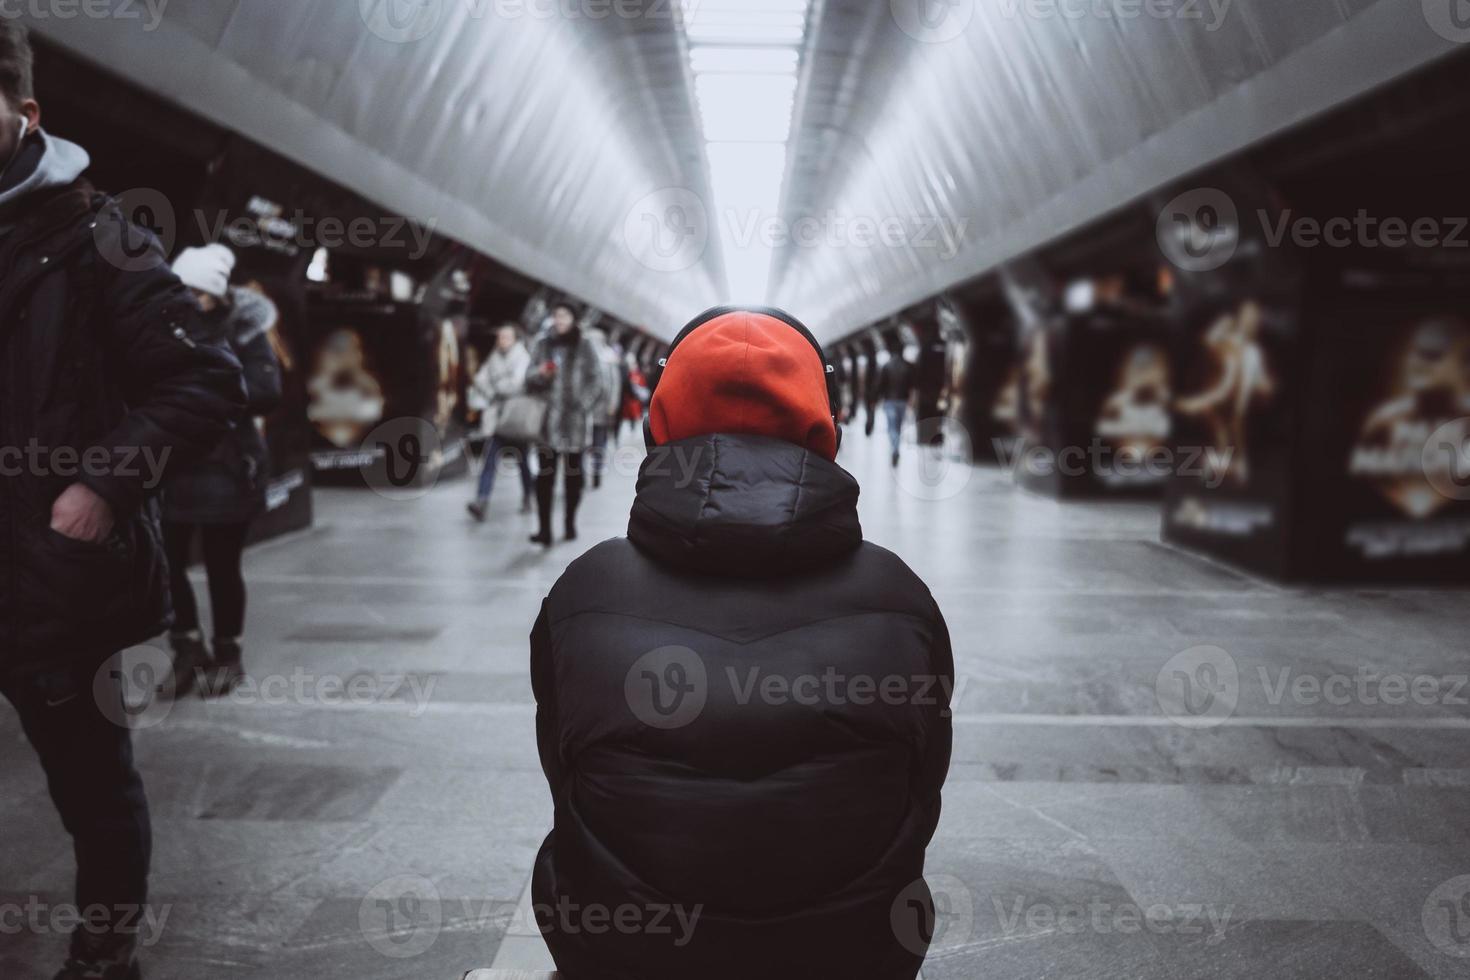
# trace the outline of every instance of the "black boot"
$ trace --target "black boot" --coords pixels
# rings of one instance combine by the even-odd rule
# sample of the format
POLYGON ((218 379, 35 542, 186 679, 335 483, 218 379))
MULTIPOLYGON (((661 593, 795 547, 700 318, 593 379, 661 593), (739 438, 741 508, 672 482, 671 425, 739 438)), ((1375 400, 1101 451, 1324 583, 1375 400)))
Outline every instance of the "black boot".
POLYGON ((245 676, 243 665, 243 651, 239 638, 216 638, 214 642, 214 668, 209 677, 202 695, 207 698, 222 698, 230 694, 241 682, 245 676))
MULTIPOLYGON (((536 489, 536 501, 539 520, 539 532, 530 539, 532 543, 548 547, 552 545, 551 527, 554 492, 554 470, 544 468, 537 478, 536 489)), ((542 465, 546 467, 544 459, 542 465)))
POLYGON ((577 515, 583 495, 585 479, 580 472, 569 472, 566 484, 565 519, 565 540, 570 542, 577 540, 577 515))
POLYGON ((186 697, 195 690, 197 684, 210 671, 211 661, 209 652, 197 630, 170 633, 169 640, 173 661, 172 675, 160 683, 158 690, 161 695, 177 700, 186 697))
POLYGON ((111 934, 96 935, 80 929, 72 934, 70 954, 62 969, 53 980, 141 980, 142 975, 135 958, 136 944, 131 937, 120 938, 111 934))

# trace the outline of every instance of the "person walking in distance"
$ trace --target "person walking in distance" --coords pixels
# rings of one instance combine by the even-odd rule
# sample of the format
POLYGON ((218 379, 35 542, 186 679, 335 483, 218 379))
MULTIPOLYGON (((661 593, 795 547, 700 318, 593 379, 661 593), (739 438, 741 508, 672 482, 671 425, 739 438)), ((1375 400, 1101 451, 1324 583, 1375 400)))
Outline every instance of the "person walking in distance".
POLYGON ((626 357, 625 368, 623 374, 623 391, 621 417, 619 425, 619 439, 621 439, 621 428, 625 424, 637 429, 641 426, 650 395, 647 379, 634 355, 630 353, 626 357))
POLYGON ((552 329, 536 341, 527 374, 527 388, 547 399, 547 411, 541 439, 537 446, 538 477, 536 490, 540 531, 530 539, 548 548, 553 542, 551 527, 555 482, 559 466, 565 463, 565 539, 573 542, 577 537, 576 517, 585 482, 585 455, 589 445, 589 429, 594 413, 599 412, 603 400, 600 357, 591 339, 585 336, 579 326, 577 310, 563 302, 554 307, 552 329))
POLYGON ((618 352, 611 344, 605 330, 596 329, 586 331, 598 352, 603 403, 600 409, 594 409, 592 420, 592 441, 590 455, 593 489, 600 489, 605 468, 609 441, 616 441, 619 415, 622 407, 623 376, 622 359, 618 352))
POLYGON ((600 544, 571 564, 542 605, 530 642, 538 747, 555 806, 555 823, 536 860, 532 889, 537 910, 663 908, 677 924, 667 930, 592 929, 575 917, 541 914, 538 923, 566 980, 748 980, 755 977, 914 980, 933 934, 934 904, 922 876, 950 757, 953 657, 944 618, 925 584, 895 555, 862 539, 856 480, 837 464, 836 392, 824 353, 805 326, 777 310, 720 309, 699 317, 677 336, 655 387, 645 433, 651 451, 640 472, 627 535, 600 544))
POLYGON ((211 342, 195 299, 171 272, 158 240, 130 222, 116 200, 100 194, 81 176, 91 162, 83 148, 46 133, 33 89, 33 57, 26 31, 12 18, 2 18, 0 26, 0 444, 41 448, 29 467, 0 481, 0 691, 12 704, 46 774, 49 793, 75 848, 75 903, 88 919, 70 935, 70 954, 55 980, 139 980, 137 922, 146 904, 151 838, 148 804, 133 757, 114 654, 162 633, 172 621, 155 490, 171 466, 208 451, 244 405, 240 365, 225 346, 211 342))
POLYGON ((176 619, 170 639, 174 660, 172 695, 186 697, 202 680, 206 696, 227 695, 244 677, 242 640, 246 606, 246 587, 242 570, 243 551, 252 521, 265 509, 270 457, 256 419, 273 413, 283 399, 282 376, 270 337, 280 317, 274 304, 258 292, 229 285, 236 260, 230 249, 220 243, 183 251, 172 264, 175 273, 195 294, 210 332, 230 348, 244 368, 246 406, 231 422, 230 430, 207 457, 174 470, 163 491, 163 526, 176 619), (213 634, 212 652, 204 643, 197 603, 187 574, 195 538, 201 541, 211 603, 213 634))
POLYGON ((478 523, 485 520, 500 461, 504 458, 513 459, 518 467, 522 486, 522 513, 529 513, 534 496, 535 484, 529 461, 529 442, 510 429, 515 420, 507 416, 515 410, 516 400, 524 400, 531 357, 521 338, 520 328, 515 323, 505 323, 497 330, 495 348, 473 379, 468 396, 469 404, 480 413, 481 432, 487 440, 476 498, 466 508, 478 523))
POLYGON ((891 459, 892 465, 898 467, 901 457, 902 436, 909 410, 909 406, 917 388, 916 369, 904 358, 901 344, 893 344, 888 359, 879 370, 877 383, 878 393, 887 423, 892 454, 891 459))

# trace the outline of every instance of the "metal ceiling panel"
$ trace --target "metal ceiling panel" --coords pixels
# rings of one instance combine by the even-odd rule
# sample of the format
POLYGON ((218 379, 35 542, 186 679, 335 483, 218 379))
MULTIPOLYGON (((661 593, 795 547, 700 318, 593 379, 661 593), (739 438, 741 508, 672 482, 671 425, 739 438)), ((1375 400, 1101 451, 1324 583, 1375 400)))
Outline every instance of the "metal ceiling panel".
MULTIPOLYGON (((1428 0, 814 0, 782 205, 786 227, 834 216, 849 227, 777 250, 772 297, 830 340, 965 281, 1177 178, 1457 48, 1423 16, 1428 0), (860 245, 850 232, 853 219, 900 222, 898 241, 860 245)), ((676 248, 661 249, 666 224, 712 208, 701 129, 694 109, 685 43, 672 0, 603 4, 604 16, 570 16, 595 4, 552 5, 481 0, 191 0, 167 5, 160 27, 84 17, 35 21, 41 33, 134 81, 271 147, 387 207, 422 220, 505 263, 665 336, 725 290, 715 229, 671 230, 676 248), (385 4, 428 12, 431 28, 400 44, 375 19, 385 4)))
POLYGON ((857 245, 830 234, 818 245, 788 245, 777 254, 772 297, 829 338, 842 336, 975 276, 1212 162, 1456 49, 1455 44, 1431 28, 1419 0, 1162 0, 1158 5, 1114 0, 890 0, 824 0, 814 22, 783 208, 786 223, 828 215, 904 222, 908 235, 897 244, 857 245), (935 224, 963 234, 954 249, 931 227, 935 224), (954 20, 922 22, 914 14, 920 7, 954 20), (1136 11, 1136 16, 1105 16, 1110 11, 1136 11))
POLYGON ((138 21, 86 17, 33 19, 37 32, 174 102, 256 140, 396 212, 412 216, 526 274, 578 295, 627 321, 668 336, 695 311, 717 302, 723 277, 717 247, 695 250, 673 271, 644 255, 637 234, 649 194, 673 186, 708 199, 702 139, 695 118, 683 35, 670 2, 648 2, 634 16, 566 17, 541 4, 502 4, 481 0, 192 0, 167 4, 155 30, 138 21), (424 22, 375 21, 384 2, 430 15, 424 22))

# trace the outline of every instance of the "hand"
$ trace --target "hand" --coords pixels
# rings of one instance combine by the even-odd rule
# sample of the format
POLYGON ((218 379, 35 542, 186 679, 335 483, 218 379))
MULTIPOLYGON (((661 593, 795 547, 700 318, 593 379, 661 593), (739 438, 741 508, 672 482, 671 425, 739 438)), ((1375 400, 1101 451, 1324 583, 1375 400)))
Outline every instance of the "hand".
POLYGON ((85 485, 78 483, 70 486, 58 497, 52 507, 50 529, 72 540, 94 544, 100 544, 107 540, 114 527, 114 517, 110 505, 101 497, 85 485))

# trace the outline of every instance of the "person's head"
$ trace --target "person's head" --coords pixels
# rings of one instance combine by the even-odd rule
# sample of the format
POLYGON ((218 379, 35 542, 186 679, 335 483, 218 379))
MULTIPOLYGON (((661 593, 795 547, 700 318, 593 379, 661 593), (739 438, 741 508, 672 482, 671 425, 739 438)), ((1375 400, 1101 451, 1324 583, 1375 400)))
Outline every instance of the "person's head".
POLYGON ((185 249, 174 261, 172 268, 175 274, 195 295, 204 311, 211 312, 220 306, 227 297, 230 280, 236 261, 234 254, 228 247, 218 244, 211 244, 202 247, 185 249))
POLYGON ((1413 335, 1405 365, 1405 374, 1408 387, 1418 392, 1437 387, 1455 387, 1456 371, 1455 357, 1457 342, 1463 335, 1463 329, 1452 319, 1445 317, 1435 317, 1421 324, 1413 335))
POLYGON ((714 433, 760 435, 799 445, 829 460, 835 459, 840 438, 833 414, 825 357, 809 332, 778 311, 720 310, 703 315, 682 333, 669 355, 650 404, 649 433, 656 446, 714 433))
POLYGON ((569 303, 558 303, 553 307, 552 314, 553 328, 558 336, 564 336, 572 331, 576 327, 578 318, 577 312, 569 303))
POLYGON ((26 28, 11 18, 0 18, 0 166, 12 159, 23 136, 40 127, 41 108, 34 96, 33 79, 33 55, 26 28))
POLYGON ((518 326, 512 323, 504 323, 497 329, 496 338, 496 349, 501 352, 507 352, 513 348, 520 338, 520 330, 518 326))

